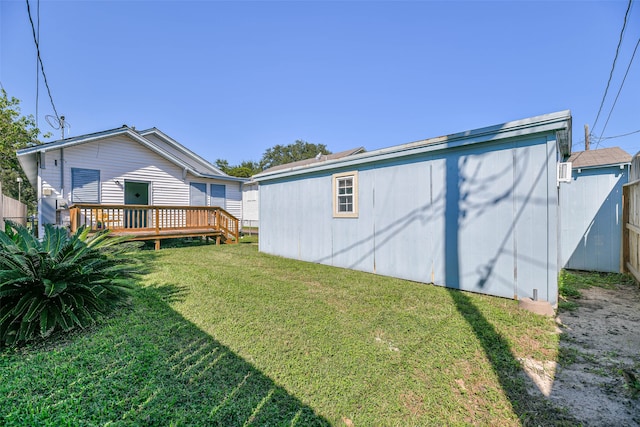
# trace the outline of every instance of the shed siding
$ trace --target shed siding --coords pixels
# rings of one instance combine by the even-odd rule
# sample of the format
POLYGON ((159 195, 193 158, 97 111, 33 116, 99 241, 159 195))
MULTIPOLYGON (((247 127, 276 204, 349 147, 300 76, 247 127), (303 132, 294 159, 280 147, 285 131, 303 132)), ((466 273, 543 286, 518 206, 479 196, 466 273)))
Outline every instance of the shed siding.
POLYGON ((537 290, 538 298, 557 304, 557 255, 556 234, 557 194, 555 184, 556 144, 554 131, 545 134, 471 145, 396 159, 359 164, 352 169, 335 169, 308 175, 262 181, 260 185, 261 251, 288 257, 466 290, 511 298, 533 297, 533 289, 537 290), (333 218, 332 201, 332 173, 358 170, 359 214, 357 218, 333 218))
POLYGON ((572 182, 561 186, 561 240, 562 244, 561 263, 565 268, 583 270, 607 272, 620 272, 620 265, 622 206, 622 186, 628 182, 628 167, 621 168, 617 166, 599 167, 572 171, 572 182))

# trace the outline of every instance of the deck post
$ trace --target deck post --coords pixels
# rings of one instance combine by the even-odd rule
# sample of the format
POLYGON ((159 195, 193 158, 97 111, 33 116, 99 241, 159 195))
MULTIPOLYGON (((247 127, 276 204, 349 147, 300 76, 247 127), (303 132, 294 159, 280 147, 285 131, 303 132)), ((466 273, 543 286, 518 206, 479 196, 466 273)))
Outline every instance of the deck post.
POLYGON ((160 250, 160 239, 156 239, 155 242, 155 249, 156 251, 160 250))
MULTIPOLYGON (((159 217, 159 210, 157 207, 153 210, 155 210, 155 228, 156 234, 160 235, 159 217)), ((159 242, 158 245, 159 247, 159 242)))
POLYGON ((70 210, 70 222, 71 232, 74 233, 77 229, 78 219, 77 217, 79 210, 77 207, 72 207, 70 210))

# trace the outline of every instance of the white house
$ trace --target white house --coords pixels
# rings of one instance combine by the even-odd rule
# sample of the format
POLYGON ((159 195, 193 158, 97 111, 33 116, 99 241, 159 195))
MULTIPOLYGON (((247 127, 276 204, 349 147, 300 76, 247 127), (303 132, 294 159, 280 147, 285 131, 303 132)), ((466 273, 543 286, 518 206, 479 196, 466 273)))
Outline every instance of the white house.
POLYGON ((237 218, 242 220, 242 195, 241 186, 247 179, 228 176, 212 164, 188 149, 156 128, 140 131, 127 126, 123 127, 56 141, 23 149, 17 152, 18 159, 29 180, 37 192, 39 233, 45 223, 60 223, 57 212, 75 203, 113 205, 219 206, 237 218))

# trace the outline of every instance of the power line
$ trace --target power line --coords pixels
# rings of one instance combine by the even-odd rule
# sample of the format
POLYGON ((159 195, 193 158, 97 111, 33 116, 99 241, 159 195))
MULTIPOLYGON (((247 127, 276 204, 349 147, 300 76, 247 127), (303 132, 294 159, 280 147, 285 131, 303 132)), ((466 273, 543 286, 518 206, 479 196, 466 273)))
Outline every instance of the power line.
MULTIPOLYGON (((36 59, 36 103, 35 107, 36 113, 35 118, 36 124, 36 128, 39 129, 39 124, 38 120, 39 114, 38 115, 39 105, 39 67, 38 56, 36 59)), ((37 41, 39 44, 40 30, 40 0, 37 0, 37 41)))
POLYGON ((602 136, 605 131, 612 113, 614 109, 618 99, 627 77, 629 71, 640 43, 640 37, 634 49, 633 53, 620 86, 606 121, 600 136, 598 143, 602 140, 602 136))
POLYGON ((46 88, 47 88, 49 98, 56 117, 59 121, 59 116, 52 97, 51 92, 46 75, 40 53, 38 39, 36 33, 35 26, 32 17, 30 7, 29 0, 26 0, 28 14, 31 25, 32 31, 37 52, 37 57, 39 62, 46 88))
POLYGON ((601 137, 600 136, 599 141, 613 139, 624 137, 638 133, 640 133, 640 129, 638 130, 627 133, 619 135, 606 137, 601 137))
POLYGON ((626 12, 624 17, 623 26, 621 30, 618 44, 616 50, 610 74, 605 90, 598 112, 595 120, 593 124, 592 129, 596 129, 596 125, 604 104, 609 87, 611 82, 615 67, 616 62, 618 57, 621 44, 622 44, 624 32, 626 28, 627 19, 633 0, 629 0, 626 12))

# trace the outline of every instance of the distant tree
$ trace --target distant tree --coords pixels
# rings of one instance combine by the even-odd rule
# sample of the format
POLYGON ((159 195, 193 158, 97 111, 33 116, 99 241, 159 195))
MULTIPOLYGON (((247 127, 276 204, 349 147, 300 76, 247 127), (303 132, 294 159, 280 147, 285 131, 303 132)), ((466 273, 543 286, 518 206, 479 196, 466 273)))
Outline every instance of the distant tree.
POLYGON ((248 178, 260 172, 261 170, 258 163, 253 161, 241 161, 240 165, 232 167, 227 173, 232 176, 248 178))
POLYGON ((218 158, 215 162, 216 167, 217 167, 223 172, 228 174, 228 172, 230 169, 231 168, 227 160, 222 159, 218 158))
POLYGON ((258 162, 248 160, 242 161, 239 165, 231 166, 227 160, 221 159, 217 159, 215 162, 216 166, 225 173, 231 176, 248 178, 257 173, 261 172, 258 162))
POLYGON ((14 97, 8 97, 5 89, 0 89, 0 180, 2 184, 2 192, 6 195, 15 199, 19 199, 19 191, 21 201, 27 205, 29 213, 34 213, 37 205, 36 192, 29 182, 17 160, 16 151, 34 144, 39 144, 38 137, 41 131, 36 127, 33 116, 21 116, 19 107, 20 101, 14 97), (21 178, 20 191, 17 178, 21 178))
POLYGON ((214 164, 222 171, 230 176, 243 177, 248 178, 268 168, 283 164, 309 159, 315 157, 318 153, 325 154, 331 154, 324 144, 315 144, 300 140, 296 140, 295 143, 287 145, 276 145, 266 150, 259 162, 245 160, 238 165, 230 165, 228 161, 223 159, 217 159, 214 164))
POLYGON ((324 144, 315 144, 300 140, 296 140, 295 143, 287 145, 277 145, 265 151, 259 163, 260 167, 262 170, 279 165, 312 158, 319 154, 331 154, 331 153, 324 144))

